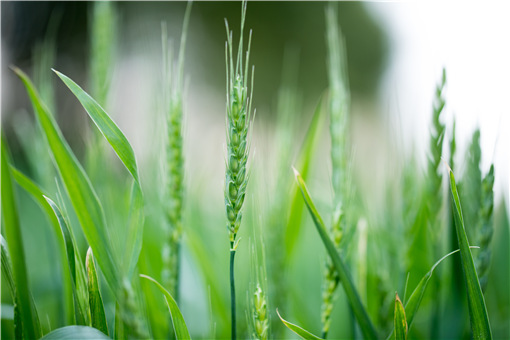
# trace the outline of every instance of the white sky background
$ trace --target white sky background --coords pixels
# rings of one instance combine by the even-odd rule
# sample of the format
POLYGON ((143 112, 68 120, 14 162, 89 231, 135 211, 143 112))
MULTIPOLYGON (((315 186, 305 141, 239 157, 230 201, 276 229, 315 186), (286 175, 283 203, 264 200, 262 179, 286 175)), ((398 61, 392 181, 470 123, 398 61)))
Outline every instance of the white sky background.
MULTIPOLYGON (((381 96, 387 99, 391 112, 399 115, 408 142, 414 139, 417 147, 422 151, 428 142, 429 128, 431 122, 432 106, 436 83, 440 80, 442 67, 446 67, 447 75, 445 120, 447 124, 447 139, 451 138, 451 122, 454 113, 456 118, 457 156, 463 158, 467 145, 476 126, 481 128, 482 164, 482 173, 486 173, 494 158, 496 175, 496 196, 505 195, 508 203, 509 194, 510 122, 510 1, 483 1, 458 3, 451 1, 422 1, 418 3, 373 3, 368 6, 385 27, 390 38, 390 61, 381 89, 381 96)), ((462 163, 458 157, 457 164, 462 163)))

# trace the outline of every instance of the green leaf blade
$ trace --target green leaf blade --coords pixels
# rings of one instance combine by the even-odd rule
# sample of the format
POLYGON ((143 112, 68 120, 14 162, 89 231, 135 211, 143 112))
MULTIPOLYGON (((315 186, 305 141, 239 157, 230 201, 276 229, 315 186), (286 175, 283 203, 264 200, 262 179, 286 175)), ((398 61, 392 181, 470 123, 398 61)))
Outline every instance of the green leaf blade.
POLYGON ((395 301, 394 321, 395 335, 395 340, 407 340, 408 326, 406 319, 405 310, 403 305, 397 293, 396 292, 395 301))
POLYGON ((154 283, 159 289, 163 294, 166 300, 170 313, 175 332, 177 339, 191 339, 190 335, 181 312, 177 304, 171 294, 158 282, 154 279, 146 275, 140 274, 140 277, 148 280, 154 283))
POLYGON ((86 266, 88 282, 89 304, 90 311, 91 317, 91 325, 95 328, 106 334, 109 334, 104 310, 103 301, 100 293, 98 280, 92 250, 89 246, 86 257, 86 266))
POLYGON ((284 324, 284 325, 292 331, 303 339, 308 340, 321 340, 323 339, 315 335, 301 327, 291 323, 281 317, 277 309, 277 314, 280 319, 284 324))
POLYGON ((363 304, 351 277, 347 267, 329 236, 324 223, 311 198, 305 183, 300 174, 294 169, 296 180, 315 225, 318 232, 337 271, 344 290, 365 338, 370 339, 378 339, 377 332, 363 304))
POLYGON ((55 70, 53 70, 77 98, 98 129, 109 143, 123 164, 129 172, 135 182, 131 192, 131 200, 130 217, 126 233, 127 237, 125 244, 125 251, 121 258, 122 260, 122 272, 130 277, 134 271, 141 250, 144 218, 143 209, 143 195, 140 182, 138 168, 134 152, 128 140, 120 129, 105 111, 93 98, 71 79, 65 75, 55 70))
POLYGON ((76 97, 80 102, 97 127, 110 144, 124 165, 130 173, 137 183, 139 181, 139 177, 137 164, 134 152, 126 137, 115 123, 98 103, 93 98, 71 79, 65 75, 55 70, 53 70, 60 78, 76 97))
POLYGON ((110 249, 110 245, 104 213, 98 198, 85 172, 62 135, 54 119, 42 102, 39 95, 27 75, 18 68, 13 69, 24 84, 33 106, 39 124, 45 136, 51 151, 57 168, 62 179, 83 231, 89 243, 97 255, 98 262, 112 290, 117 293, 120 287, 119 272, 110 249))
POLYGON ((474 339, 492 339, 492 335, 484 297, 481 289, 466 233, 460 201, 453 172, 449 169, 450 189, 457 236, 461 257, 463 268, 464 281, 466 285, 469 311, 472 331, 474 339))
POLYGON ((84 296, 78 292, 79 283, 78 281, 81 277, 79 276, 80 272, 79 271, 83 267, 76 268, 76 262, 77 264, 76 255, 78 250, 75 244, 65 218, 64 218, 60 209, 50 198, 43 196, 46 201, 51 208, 54 216, 56 216, 58 223, 60 227, 65 246, 69 271, 72 281, 72 290, 74 302, 75 318, 77 325, 87 325, 88 322, 86 305, 83 299, 79 298, 84 296))
MULTIPOLYGON (((300 172, 303 179, 306 180, 309 174, 315 152, 326 121, 323 106, 324 98, 322 95, 317 105, 311 122, 301 149, 301 152, 298 157, 296 165, 300 172)), ((304 205, 300 198, 300 192, 297 186, 292 186, 291 201, 289 216, 287 223, 285 237, 286 254, 287 260, 292 254, 300 233, 301 223, 303 215, 304 205)))
POLYGON ((1 197, 2 219, 4 223, 5 236, 7 243, 10 247, 11 253, 15 255, 12 259, 12 275, 15 287, 17 304, 22 326, 22 333, 24 338, 32 339, 39 338, 42 334, 39 320, 29 287, 28 277, 23 243, 17 207, 14 194, 14 188, 9 163, 9 156, 6 144, 2 134, 1 141, 1 181, 2 185, 1 192, 1 197))

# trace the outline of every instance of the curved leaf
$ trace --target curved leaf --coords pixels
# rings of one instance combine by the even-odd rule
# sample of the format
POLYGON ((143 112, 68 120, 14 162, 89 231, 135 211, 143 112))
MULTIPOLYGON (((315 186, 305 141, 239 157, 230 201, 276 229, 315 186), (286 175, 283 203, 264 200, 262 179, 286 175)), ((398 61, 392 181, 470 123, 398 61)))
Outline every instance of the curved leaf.
POLYGON ((97 340, 110 339, 109 337, 100 331, 92 327, 84 326, 67 326, 55 330, 45 335, 41 340, 97 340))
POLYGON ((457 236, 463 268, 463 275, 467 290, 468 305, 472 330, 474 339, 492 339, 492 335, 484 298, 479 282, 478 277, 471 252, 465 229, 461 206, 453 173, 450 168, 449 173, 452 204, 457 236))
POLYGON ((115 151, 117 155, 135 180, 135 181, 139 182, 138 169, 134 152, 130 144, 125 136, 115 123, 98 103, 93 98, 71 79, 65 75, 53 69, 53 70, 78 99, 90 117, 115 151))
POLYGON ((282 318, 277 309, 276 312, 278 316, 284 324, 287 327, 292 331, 303 339, 308 340, 322 340, 322 339, 313 334, 306 330, 296 325, 289 322, 282 318))
POLYGON ((135 182, 131 194, 131 204, 128 230, 126 232, 127 238, 125 242, 125 254, 120 258, 124 261, 122 269, 131 276, 133 272, 141 250, 141 243, 143 232, 143 198, 136 159, 134 152, 129 142, 121 130, 104 110, 93 98, 71 79, 58 71, 53 70, 60 78, 76 97, 80 102, 101 133, 107 140, 117 155, 131 175, 135 182))
MULTIPOLYGON (((419 307, 426 290, 428 284, 436 267, 443 261, 450 256, 460 251, 459 249, 458 249, 447 254, 437 261, 432 267, 424 276, 420 281, 405 304, 405 311, 408 328, 409 330, 419 307)), ((393 329, 387 339, 390 339, 394 331, 393 329)), ((480 247, 472 246, 469 248, 478 248, 480 247)))
POLYGON ((54 119, 42 102, 39 95, 27 75, 18 68, 14 68, 15 73, 19 76, 25 86, 33 106, 39 124, 45 136, 52 153, 56 166, 60 174, 83 231, 97 258, 99 264, 112 291, 117 293, 120 287, 119 270, 114 260, 114 256, 110 250, 110 243, 103 209, 95 192, 85 172, 73 153, 70 147, 64 138, 54 119))
POLYGON ((4 224, 5 237, 13 255, 12 260, 12 275, 16 293, 22 328, 23 338, 34 339, 42 335, 40 324, 35 305, 33 303, 32 296, 30 292, 22 237, 17 209, 17 205, 15 200, 14 191, 9 163, 9 156, 3 135, 1 138, 1 202, 2 219, 4 224))
POLYGON ((174 299, 170 293, 158 282, 154 279, 146 275, 140 274, 140 277, 144 278, 154 283, 160 290, 163 294, 167 303, 175 332, 177 339, 191 339, 188 330, 181 312, 174 299))
MULTIPOLYGON (((86 310, 82 304, 79 296, 84 296, 78 293, 78 285, 75 254, 76 253, 76 248, 66 221, 65 220, 59 208, 50 198, 43 196, 51 208, 58 221, 64 241, 66 250, 68 266, 71 275, 74 301, 76 323, 80 325, 85 325, 87 320, 86 315, 87 315, 86 310)), ((79 269, 82 269, 81 265, 79 269)))
POLYGON ((377 339, 377 332, 365 308, 362 303, 358 292, 353 282, 347 267, 329 236, 324 223, 311 198, 305 183, 298 171, 294 169, 296 180, 315 225, 318 232, 336 269, 345 292, 363 334, 366 339, 377 339))

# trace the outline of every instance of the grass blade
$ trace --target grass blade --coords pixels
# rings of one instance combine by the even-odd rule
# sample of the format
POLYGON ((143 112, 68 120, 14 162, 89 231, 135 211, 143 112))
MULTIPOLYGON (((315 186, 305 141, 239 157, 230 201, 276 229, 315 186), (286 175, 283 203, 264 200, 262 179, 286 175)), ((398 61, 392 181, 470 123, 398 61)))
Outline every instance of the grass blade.
POLYGON ((86 264, 88 283, 89 304, 91 320, 91 326, 97 329, 106 334, 109 334, 104 310, 103 301, 99 290, 99 286, 92 250, 89 246, 86 257, 86 264))
POLYGON ((31 196, 45 213, 48 218, 57 239, 60 255, 60 259, 62 262, 62 272, 64 303, 67 309, 69 316, 68 322, 70 323, 74 322, 73 313, 73 307, 74 291, 73 284, 74 278, 69 271, 65 270, 69 265, 66 247, 64 235, 54 211, 45 198, 42 189, 28 177, 12 166, 11 167, 11 172, 15 181, 31 196))
POLYGON ((453 172, 449 169, 450 180, 450 184, 452 203, 458 242, 462 261, 464 279, 467 290, 468 303, 471 325, 474 339, 492 339, 492 335, 487 312, 484 297, 479 282, 478 277, 471 252, 465 229, 461 206, 453 172))
MULTIPOLYGON (((8 284, 14 306, 13 308, 14 334, 17 339, 22 339, 23 335, 22 328, 22 322, 20 313, 19 308, 19 302, 17 297, 16 288, 14 281, 11 262, 8 248, 7 243, 2 235, 0 235, 1 251, 1 266, 8 284)), ((2 314, 4 309, 4 304, 2 304, 2 314)))
POLYGON ((3 135, 1 138, 1 199, 2 219, 4 223, 5 236, 7 243, 10 247, 11 253, 15 255, 12 259, 12 271, 19 309, 23 338, 32 339, 39 338, 42 334, 37 312, 30 293, 23 243, 18 214, 17 206, 14 195, 14 189, 9 164, 9 156, 3 135))
POLYGON ((395 303, 394 319, 395 335, 395 340, 407 340, 408 327, 404 307, 397 293, 396 292, 395 303))
MULTIPOLYGON (((296 165, 300 172, 303 179, 307 179, 314 155, 322 132, 324 128, 326 115, 324 114, 323 99, 323 95, 319 100, 300 152, 296 165)), ((286 259, 290 258, 299 236, 304 207, 304 205, 300 198, 300 193, 297 186, 293 186, 291 195, 292 199, 290 209, 289 217, 287 223, 285 236, 286 254, 286 259)))
POLYGON ((318 232, 337 271, 347 297, 363 334, 366 339, 377 339, 377 332, 365 308, 362 303, 359 295, 349 273, 346 265, 337 251, 335 245, 329 236, 324 223, 315 206, 310 196, 305 183, 300 174, 294 169, 296 180, 315 225, 318 232))
POLYGON ((159 283, 154 279, 146 275, 140 274, 140 277, 144 278, 154 283, 160 290, 163 294, 167 303, 175 332, 176 338, 179 339, 191 339, 188 330, 181 312, 174 299, 170 293, 159 283))
POLYGON ((86 326, 67 326, 55 330, 45 335, 41 340, 97 340, 110 339, 109 337, 100 331, 94 328, 86 326))
POLYGON ((277 312, 276 310, 278 316, 284 324, 287 327, 292 331, 303 339, 308 340, 321 340, 321 338, 316 336, 313 334, 302 328, 283 319, 277 309, 277 312))
POLYGON ((110 249, 109 239, 103 209, 89 179, 64 138, 54 119, 42 102, 30 79, 19 68, 14 68, 15 73, 19 76, 25 86, 31 101, 40 126, 45 136, 54 158, 57 167, 77 216, 88 242, 97 256, 98 263, 102 270, 108 283, 113 291, 117 293, 120 287, 119 272, 110 249))
MULTIPOLYGON (((405 312, 408 329, 409 330, 411 326, 419 307, 426 290, 428 284, 437 266, 443 261, 450 256, 460 251, 458 249, 447 254, 437 261, 432 267, 424 276, 420 281, 405 304, 405 312)), ((392 335, 394 330, 392 332, 386 339, 390 339, 392 335)), ((473 246, 470 248, 479 248, 473 246)))
POLYGON ((135 180, 135 181, 139 182, 139 178, 137 165, 133 149, 125 136, 122 132, 100 105, 87 93, 71 79, 63 74, 55 70, 53 70, 78 99, 90 117, 94 122, 99 130, 108 141, 122 162, 135 180))
POLYGON ((143 232, 143 199, 137 164, 134 152, 129 142, 121 130, 97 102, 86 92, 71 79, 58 71, 54 71, 77 98, 102 134, 107 140, 117 155, 131 175, 135 182, 131 193, 131 215, 129 219, 129 227, 126 233, 127 237, 125 245, 125 254, 120 258, 128 260, 123 262, 123 269, 130 277, 133 272, 141 250, 141 243, 143 232))
POLYGON ((67 224, 58 206, 48 197, 44 196, 45 199, 53 211, 53 215, 57 218, 65 244, 69 271, 71 275, 75 310, 76 323, 79 325, 85 325, 88 323, 87 319, 86 305, 83 300, 84 294, 78 294, 78 283, 76 265, 76 259, 75 255, 77 252, 77 248, 71 236, 71 234, 67 224))

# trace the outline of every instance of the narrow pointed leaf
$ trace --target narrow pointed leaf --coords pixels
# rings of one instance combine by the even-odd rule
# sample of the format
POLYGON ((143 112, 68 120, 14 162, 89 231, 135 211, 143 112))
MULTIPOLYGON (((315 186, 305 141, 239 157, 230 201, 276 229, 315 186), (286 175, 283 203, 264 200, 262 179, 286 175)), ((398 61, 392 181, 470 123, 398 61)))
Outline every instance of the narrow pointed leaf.
POLYGON ((347 267, 329 236, 326 227, 311 198, 305 183, 300 174, 294 169, 296 180, 315 225, 317 230, 336 269, 349 302, 356 318, 363 334, 366 339, 377 339, 377 332, 365 308, 362 303, 359 295, 351 277, 347 267))
POLYGON ((86 257, 86 264, 88 283, 89 305, 91 317, 91 326, 97 329, 106 334, 109 334, 104 309, 102 298, 99 290, 99 286, 92 250, 89 246, 86 257))
POLYGON ((308 340, 322 340, 321 338, 302 328, 283 319, 277 309, 277 314, 280 319, 284 324, 284 325, 292 331, 303 339, 308 340))
POLYGON ((408 328, 410 328, 414 319, 426 290, 428 284, 436 267, 444 260, 448 257, 460 251, 458 249, 451 252, 440 259, 435 263, 429 271, 425 274, 411 294, 405 305, 405 310, 408 328))
POLYGON ((56 217, 60 227, 63 239, 65 244, 68 266, 70 274, 71 274, 75 312, 76 323, 79 325, 86 325, 87 316, 86 309, 83 305, 83 301, 79 299, 78 287, 76 263, 76 258, 75 256, 77 248, 73 241, 69 228, 58 206, 48 197, 44 196, 45 199, 53 211, 53 213, 56 217))
MULTIPOLYGON (((447 258, 456 253, 460 251, 458 249, 447 254, 437 261, 432 267, 424 276, 413 291, 405 304, 405 312, 408 329, 410 329, 415 316, 418 310, 424 295, 429 282, 436 267, 441 263, 447 258)), ((394 330, 393 329, 387 339, 390 339, 393 334, 394 330)), ((470 248, 479 248, 474 246, 473 246, 470 248)))
POLYGON ((140 274, 140 277, 144 278, 154 283, 160 290, 163 294, 167 303, 175 332, 176 338, 179 339, 191 339, 188 330, 181 312, 174 299, 170 293, 159 283, 154 279, 146 275, 140 274))
MULTIPOLYGON (((17 296, 12 269, 12 266, 8 249, 6 241, 2 235, 0 235, 1 251, 1 266, 8 284, 14 306, 13 307, 13 311, 14 331, 16 339, 20 339, 23 337, 21 316, 19 308, 19 302, 17 296)), ((4 306, 2 303, 2 314, 4 306)))
POLYGON ((19 309, 20 317, 22 324, 22 332, 24 338, 32 339, 39 338, 42 334, 35 306, 31 297, 28 280, 23 243, 16 203, 14 193, 14 189, 9 164, 9 154, 2 135, 1 140, 1 201, 2 219, 4 223, 5 237, 10 249, 12 256, 12 275, 15 287, 19 309))
POLYGON ((109 337, 100 331, 95 328, 86 326, 67 326, 55 330, 45 335, 41 340, 97 340, 110 339, 109 337))
POLYGON ((131 194, 131 201, 130 214, 128 228, 126 232, 127 238, 125 246, 125 254, 121 257, 123 260, 123 272, 127 272, 130 277, 132 274, 141 250, 141 243, 143 232, 143 197, 139 177, 137 164, 134 152, 129 142, 121 130, 104 110, 93 98, 71 79, 58 71, 54 70, 55 72, 81 103, 83 107, 95 124, 99 130, 109 143, 117 155, 131 175, 135 182, 131 194))
MULTIPOLYGON (((323 103, 323 97, 321 97, 317 105, 299 155, 297 161, 296 165, 300 172, 303 179, 306 181, 321 134, 324 129, 326 115, 324 114, 323 103)), ((300 198, 300 191, 296 186, 292 186, 292 191, 291 195, 292 199, 290 209, 289 217, 287 223, 285 238, 286 252, 286 257, 289 258, 292 253, 299 236, 304 207, 304 205, 300 198)))
MULTIPOLYGON (((451 197, 456 230, 463 268, 464 281, 467 289, 468 304, 472 331, 474 339, 492 339, 492 335, 484 298, 479 282, 478 277, 471 252, 465 229, 461 206, 453 172, 449 170, 451 197)), ((470 224, 474 221, 468 221, 470 224)))
POLYGON ((98 103, 94 99, 72 80, 65 75, 55 70, 53 70, 73 93, 80 102, 105 138, 106 138, 122 162, 131 174, 135 181, 139 182, 139 178, 137 165, 133 149, 125 136, 115 123, 98 103))
POLYGON ((39 95, 28 77, 20 69, 14 68, 15 73, 19 76, 25 86, 33 106, 39 124, 44 134, 52 153, 57 168, 62 179, 81 226, 88 242, 97 256, 98 263, 102 270, 113 292, 119 292, 119 271, 115 263, 114 257, 111 251, 103 209, 95 192, 85 172, 65 140, 53 117, 42 102, 39 95))
POLYGON ((408 327, 404 308, 398 294, 396 294, 395 301, 394 321, 395 335, 395 340, 406 340, 407 338, 408 327))

